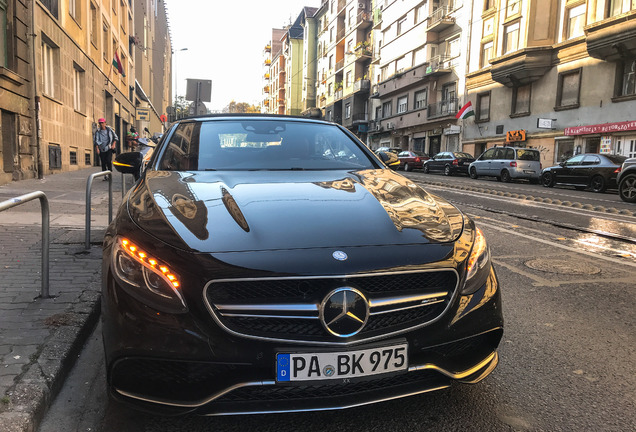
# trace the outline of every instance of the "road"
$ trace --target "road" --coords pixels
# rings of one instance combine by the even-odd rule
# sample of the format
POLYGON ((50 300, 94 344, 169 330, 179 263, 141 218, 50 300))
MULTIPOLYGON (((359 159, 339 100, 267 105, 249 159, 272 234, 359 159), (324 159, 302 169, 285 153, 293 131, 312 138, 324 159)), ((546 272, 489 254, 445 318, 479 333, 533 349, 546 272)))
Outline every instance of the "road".
POLYGON ((501 363, 491 376, 475 386, 455 385, 446 390, 360 408, 331 412, 233 417, 162 417, 136 412, 111 401, 106 397, 104 369, 99 328, 92 336, 77 365, 41 426, 40 432, 65 431, 245 431, 344 431, 348 430, 391 431, 433 430, 438 431, 636 431, 636 312, 634 305, 636 290, 636 206, 624 203, 614 194, 597 194, 566 189, 550 189, 524 183, 502 184, 495 181, 441 176, 414 172, 406 175, 430 191, 451 201, 472 217, 487 236, 502 288, 506 327, 500 350, 501 363), (547 202, 559 199, 570 204, 547 202))

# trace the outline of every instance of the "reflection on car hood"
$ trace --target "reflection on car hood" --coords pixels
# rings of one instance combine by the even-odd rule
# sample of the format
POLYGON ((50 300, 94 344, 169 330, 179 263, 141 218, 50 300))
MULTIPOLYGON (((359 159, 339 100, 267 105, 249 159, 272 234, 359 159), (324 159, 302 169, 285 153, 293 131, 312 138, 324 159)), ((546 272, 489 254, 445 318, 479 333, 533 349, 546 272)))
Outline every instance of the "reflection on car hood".
POLYGON ((432 196, 411 181, 389 170, 365 170, 352 172, 334 171, 171 172, 167 171, 147 171, 145 179, 129 197, 128 207, 131 217, 139 227, 155 237, 176 247, 202 252, 254 251, 327 247, 350 247, 395 244, 441 243, 454 241, 461 233, 464 218, 456 208, 445 201, 432 196))

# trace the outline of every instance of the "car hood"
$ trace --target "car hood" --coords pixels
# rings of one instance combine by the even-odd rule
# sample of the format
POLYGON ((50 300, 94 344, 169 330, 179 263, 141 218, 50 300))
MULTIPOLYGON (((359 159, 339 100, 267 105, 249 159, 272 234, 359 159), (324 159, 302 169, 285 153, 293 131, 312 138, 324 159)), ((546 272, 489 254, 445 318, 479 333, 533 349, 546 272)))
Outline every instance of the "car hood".
POLYGON ((206 253, 335 247, 347 247, 400 244, 443 243, 455 241, 461 233, 463 226, 463 214, 446 201, 431 195, 409 180, 390 170, 338 171, 253 171, 183 172, 150 170, 128 197, 129 216, 144 231, 162 241, 178 248, 206 253))

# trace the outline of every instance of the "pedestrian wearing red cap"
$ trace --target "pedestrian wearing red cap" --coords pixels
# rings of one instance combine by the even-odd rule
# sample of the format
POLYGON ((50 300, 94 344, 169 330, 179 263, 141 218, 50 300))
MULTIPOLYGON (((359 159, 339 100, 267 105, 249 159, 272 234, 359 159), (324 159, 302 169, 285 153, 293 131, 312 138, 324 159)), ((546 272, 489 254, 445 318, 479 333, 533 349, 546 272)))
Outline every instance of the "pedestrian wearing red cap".
MULTIPOLYGON (((106 125, 106 120, 103 118, 99 118, 98 122, 99 126, 94 135, 94 145, 100 158, 102 168, 103 172, 107 170, 112 171, 112 153, 115 151, 116 145, 119 139, 117 135, 113 129, 106 125)), ((107 180, 106 176, 103 180, 107 180)))

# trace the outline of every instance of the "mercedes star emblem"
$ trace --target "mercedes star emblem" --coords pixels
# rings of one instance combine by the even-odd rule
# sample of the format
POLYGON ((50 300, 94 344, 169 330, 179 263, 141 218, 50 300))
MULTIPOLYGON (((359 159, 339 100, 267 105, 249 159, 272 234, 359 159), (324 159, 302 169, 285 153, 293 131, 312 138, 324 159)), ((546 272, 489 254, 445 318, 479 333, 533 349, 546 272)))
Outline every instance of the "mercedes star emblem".
POLYGON ((354 288, 348 287, 340 287, 330 292, 324 299, 321 304, 320 311, 320 319, 323 326, 330 334, 340 337, 350 337, 360 332, 366 324, 369 316, 369 305, 368 301, 360 291, 354 288))
POLYGON ((347 260, 348 256, 345 252, 341 251, 336 251, 332 253, 333 258, 340 261, 344 261, 347 260))

